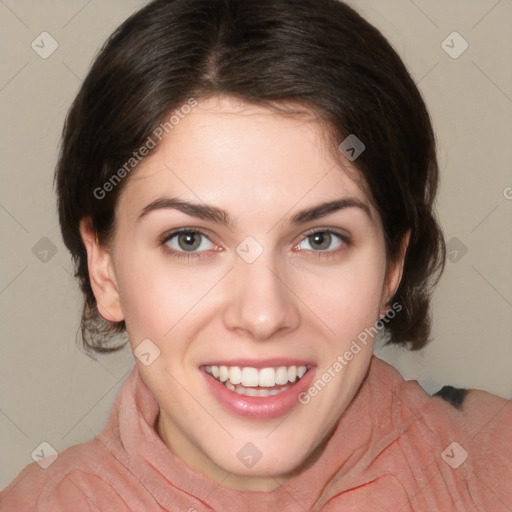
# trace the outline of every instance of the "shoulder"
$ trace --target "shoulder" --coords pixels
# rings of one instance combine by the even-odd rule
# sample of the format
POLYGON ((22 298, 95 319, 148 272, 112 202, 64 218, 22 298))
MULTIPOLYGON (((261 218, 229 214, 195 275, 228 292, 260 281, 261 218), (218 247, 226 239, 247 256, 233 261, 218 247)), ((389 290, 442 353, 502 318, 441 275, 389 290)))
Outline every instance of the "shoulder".
POLYGON ((465 426, 465 437, 463 441, 468 445, 468 458, 473 453, 473 466, 485 469, 486 473, 493 472, 496 477, 503 478, 508 475, 508 482, 512 481, 512 428, 512 401, 482 390, 472 389, 466 389, 464 399, 457 408, 457 414, 465 426))
POLYGON ((511 454, 512 446, 512 431, 509 427, 512 423, 512 401, 482 390, 458 388, 451 386, 444 386, 429 399, 430 409, 439 429, 447 427, 451 424, 456 425, 458 431, 473 442, 477 442, 481 452, 488 450, 511 454))
POLYGON ((449 385, 444 386, 431 396, 425 392, 418 382, 413 380, 407 381, 393 368, 389 366, 395 384, 394 388, 401 410, 407 410, 408 414, 421 422, 441 444, 459 440, 461 445, 466 444, 473 452, 473 462, 488 456, 492 453, 499 458, 505 456, 509 457, 508 461, 509 471, 512 454, 512 401, 482 390, 459 388, 449 385))
POLYGON ((116 505, 113 510, 124 510, 117 494, 109 484, 101 476, 102 472, 113 471, 114 474, 120 470, 119 465, 114 462, 113 457, 97 438, 88 442, 73 446, 62 452, 46 469, 35 462, 25 467, 11 483, 0 494, 0 512, 7 512, 62 512, 72 510, 82 511, 86 512, 101 509, 98 500, 108 497, 109 507, 116 505))
POLYGON ((420 496, 435 503, 452 500, 464 510, 498 510, 502 503, 512 504, 512 428, 512 401, 482 390, 457 388, 447 385, 431 396, 414 380, 405 380, 397 370, 384 361, 378 359, 372 363, 372 370, 378 378, 374 379, 373 396, 378 397, 379 425, 387 425, 383 432, 387 437, 387 468, 392 459, 397 470, 394 475, 408 491, 411 496, 420 496))
MULTIPOLYGON (((396 408, 408 410, 411 414, 439 430, 445 429, 458 432, 462 434, 473 436, 479 432, 493 430, 500 431, 510 424, 512 417, 512 401, 482 390, 459 388, 448 385, 444 386, 431 396, 414 380, 405 380, 399 372, 388 363, 374 356, 372 364, 372 369, 379 378, 375 380, 379 387, 384 387, 389 395, 395 398, 393 403, 396 408)), ((512 434, 512 429, 507 434, 507 441, 512 434)))
POLYGON ((456 475, 462 477, 475 502, 484 505, 485 510, 501 510, 502 504, 512 505, 512 445, 512 401, 484 391, 474 389, 458 390, 450 387, 447 391, 449 398, 443 397, 443 393, 434 395, 431 400, 441 402, 449 408, 444 420, 438 422, 438 429, 448 428, 443 424, 452 421, 460 426, 445 442, 446 446, 441 454, 443 470, 449 473, 449 477, 456 475))
POLYGON ((512 450, 512 431, 509 427, 512 423, 512 401, 482 390, 458 388, 451 386, 444 386, 429 399, 432 409, 439 412, 438 422, 440 425, 447 424, 451 420, 456 421, 463 429, 465 436, 472 439, 478 439, 479 445, 483 447, 490 442, 495 449, 512 450))
POLYGON ((157 406, 156 401, 147 394, 136 398, 137 392, 144 393, 136 367, 126 380, 114 403, 108 423, 100 434, 90 441, 72 446, 58 454, 54 460, 43 459, 24 468, 9 486, 0 493, 0 512, 53 512, 113 510, 117 512, 126 512, 134 510, 142 510, 152 512, 161 510, 151 492, 140 479, 141 475, 149 480, 153 477, 152 468, 146 463, 143 471, 133 457, 143 457, 139 462, 144 463, 144 443, 148 442, 146 430, 140 428, 139 422, 144 411, 138 410, 138 403, 151 411, 146 414, 155 413, 157 406), (126 448, 129 444, 131 448, 131 452, 126 448))

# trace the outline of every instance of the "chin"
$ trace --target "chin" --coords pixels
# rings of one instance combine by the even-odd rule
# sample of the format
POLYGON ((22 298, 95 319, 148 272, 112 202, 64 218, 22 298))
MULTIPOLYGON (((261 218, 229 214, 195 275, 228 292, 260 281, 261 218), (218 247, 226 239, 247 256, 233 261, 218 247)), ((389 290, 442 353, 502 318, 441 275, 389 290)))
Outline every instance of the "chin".
MULTIPOLYGON (((227 446, 223 453, 210 453, 209 458, 225 471, 242 476, 258 478, 265 478, 288 479, 308 465, 308 460, 315 448, 308 440, 318 439, 318 435, 312 433, 304 439, 291 440, 289 435, 284 431, 278 436, 270 430, 259 436, 248 435, 234 440, 227 446)), ((305 437, 303 431, 301 437, 305 437)))

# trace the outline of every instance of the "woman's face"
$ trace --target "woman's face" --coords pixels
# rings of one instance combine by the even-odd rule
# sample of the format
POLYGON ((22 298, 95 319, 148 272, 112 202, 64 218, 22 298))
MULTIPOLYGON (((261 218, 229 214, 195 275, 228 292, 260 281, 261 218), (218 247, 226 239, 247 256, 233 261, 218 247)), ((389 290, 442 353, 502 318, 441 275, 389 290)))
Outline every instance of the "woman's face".
POLYGON ((202 100, 137 168, 120 196, 116 212, 117 226, 110 254, 99 247, 97 265, 108 265, 111 284, 93 285, 102 315, 112 320, 125 319, 132 349, 138 348, 136 361, 145 382, 161 405, 156 430, 169 448, 192 468, 229 487, 251 490, 270 490, 315 462, 336 422, 353 397, 367 371, 373 346, 370 336, 355 349, 354 340, 381 317, 400 280, 401 264, 386 268, 385 243, 379 217, 364 191, 350 178, 345 169, 328 154, 321 125, 308 120, 281 116, 266 109, 235 101, 225 96, 202 100))

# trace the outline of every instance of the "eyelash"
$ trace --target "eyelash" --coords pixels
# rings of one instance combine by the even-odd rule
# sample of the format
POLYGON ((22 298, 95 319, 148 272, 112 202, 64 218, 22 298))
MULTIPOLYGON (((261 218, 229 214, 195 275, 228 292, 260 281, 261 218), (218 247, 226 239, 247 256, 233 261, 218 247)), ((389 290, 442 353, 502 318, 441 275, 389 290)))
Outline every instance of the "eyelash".
MULTIPOLYGON (((209 251, 202 251, 198 253, 181 251, 177 251, 170 248, 167 244, 170 240, 179 235, 184 233, 189 234, 199 234, 210 240, 207 233, 199 228, 182 228, 165 234, 160 238, 160 243, 165 252, 178 259, 187 260, 210 257, 202 254, 209 251)), ((303 237, 295 246, 299 244, 308 238, 318 233, 334 235, 340 239, 343 244, 340 248, 332 250, 316 251, 307 250, 311 252, 313 257, 328 258, 336 257, 341 252, 347 249, 351 244, 349 236, 336 230, 323 228, 317 228, 305 233, 303 237)))
POLYGON ((209 239, 208 234, 204 231, 198 228, 182 228, 163 235, 160 241, 163 248, 165 252, 178 259, 188 260, 193 259, 201 259, 209 256, 202 254, 208 251, 203 251, 199 253, 188 253, 184 251, 177 251, 170 248, 167 244, 170 240, 179 235, 184 233, 189 234, 199 234, 209 239))
POLYGON ((344 251, 351 245, 351 241, 348 235, 336 230, 324 228, 316 228, 305 233, 303 237, 299 243, 312 236, 319 233, 326 234, 330 234, 335 236, 339 238, 342 243, 341 246, 336 249, 324 251, 313 251, 309 250, 311 256, 321 258, 333 258, 337 256, 344 251))

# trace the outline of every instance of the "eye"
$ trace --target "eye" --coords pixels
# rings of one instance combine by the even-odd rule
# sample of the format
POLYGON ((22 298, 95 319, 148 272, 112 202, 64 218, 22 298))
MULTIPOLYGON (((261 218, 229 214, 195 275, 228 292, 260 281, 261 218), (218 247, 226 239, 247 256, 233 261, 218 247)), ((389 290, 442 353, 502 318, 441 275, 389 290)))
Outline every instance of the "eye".
POLYGON ((217 246, 211 242, 205 233, 196 229, 188 229, 186 228, 172 232, 163 236, 161 243, 165 246, 166 250, 178 256, 190 256, 210 250, 214 250, 217 246))
POLYGON ((348 236, 334 231, 326 230, 319 230, 308 233, 304 239, 296 246, 301 250, 311 250, 315 252, 337 252, 343 248, 343 246, 348 245, 348 236), (302 245, 306 242, 306 246, 302 245))

